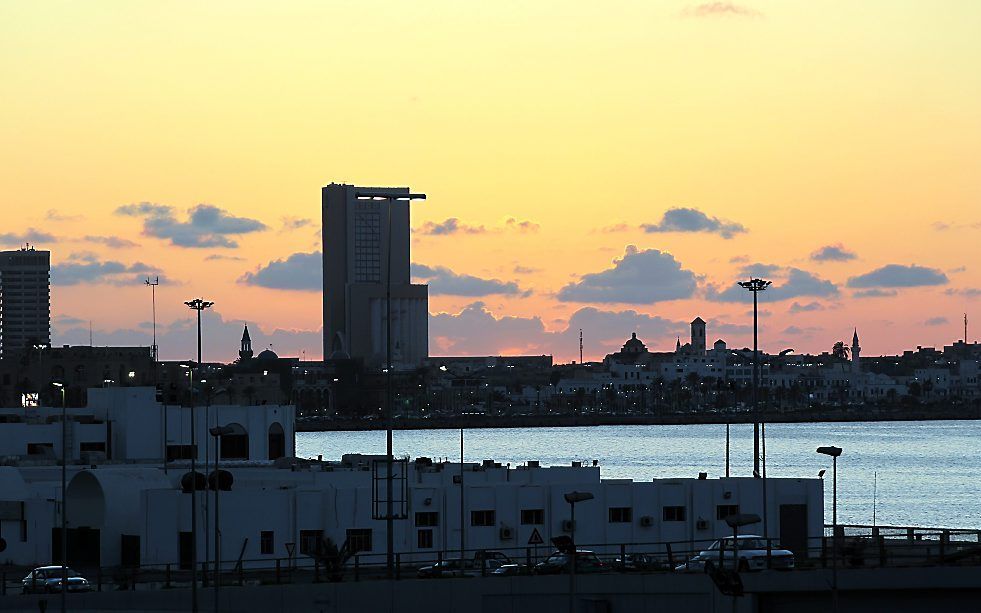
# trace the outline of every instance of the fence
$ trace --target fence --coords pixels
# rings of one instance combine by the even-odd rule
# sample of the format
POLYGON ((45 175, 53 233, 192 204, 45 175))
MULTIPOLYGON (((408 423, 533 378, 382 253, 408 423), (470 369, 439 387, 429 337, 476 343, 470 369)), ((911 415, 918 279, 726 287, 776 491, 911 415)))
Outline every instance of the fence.
MULTIPOLYGON (((836 533, 827 525, 823 536, 808 539, 794 550, 793 569, 825 568, 836 563, 841 568, 898 567, 948 565, 981 565, 981 530, 885 526, 839 525, 836 533)), ((575 556, 577 572, 705 572, 705 565, 731 566, 738 570, 787 569, 777 539, 760 539, 754 555, 743 545, 734 556, 730 538, 718 542, 714 540, 611 544, 576 544, 580 553, 575 556)), ((203 587, 210 587, 217 578, 221 586, 266 585, 339 581, 360 581, 389 578, 387 554, 358 552, 348 557, 301 555, 287 558, 223 560, 217 576, 211 562, 202 562, 196 577, 203 587)), ((545 544, 538 546, 467 550, 450 550, 393 554, 392 579, 568 573, 568 557, 556 557, 555 548, 545 544)), ((193 579, 191 570, 178 564, 74 568, 90 581, 92 590, 161 589, 188 587, 193 579)), ((30 568, 0 567, 0 596, 20 591, 30 568)), ((39 588, 36 582, 26 587, 39 588)))

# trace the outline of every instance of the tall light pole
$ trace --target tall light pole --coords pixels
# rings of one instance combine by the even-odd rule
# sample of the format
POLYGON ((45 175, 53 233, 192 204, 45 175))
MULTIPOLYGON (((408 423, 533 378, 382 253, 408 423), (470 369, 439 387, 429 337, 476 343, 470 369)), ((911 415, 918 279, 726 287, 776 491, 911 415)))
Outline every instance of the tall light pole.
MULTIPOLYGON (((191 443, 191 520, 192 544, 191 548, 192 576, 192 612, 197 613, 198 609, 197 590, 197 524, 196 517, 197 513, 196 496, 197 475, 196 470, 196 457, 197 453, 196 442, 194 412, 194 403, 193 367, 189 369, 190 381, 190 403, 191 443)), ((213 302, 198 298, 184 302, 186 306, 197 312, 197 369, 201 368, 202 357, 201 328, 201 315, 202 311, 213 306, 213 302)))
POLYGON ((64 384, 59 382, 55 382, 52 384, 60 389, 62 402, 62 456, 61 479, 61 498, 62 502, 61 515, 61 560, 62 564, 61 591, 61 609, 62 613, 66 612, 67 576, 67 522, 66 518, 67 502, 66 494, 67 484, 66 468, 68 459, 67 452, 67 437, 66 433, 67 423, 66 398, 64 384))
POLYGON ((763 495, 763 516, 764 538, 769 538, 767 520, 765 467, 762 473, 760 467, 760 436, 761 432, 758 399, 758 391, 760 375, 758 344, 758 293, 767 289, 773 283, 756 277, 737 284, 753 294, 753 366, 752 397, 754 417, 754 477, 763 477, 762 487, 763 495))
POLYGON ((570 583, 569 613, 575 613, 575 575, 577 559, 577 546, 575 540, 575 507, 576 503, 591 500, 595 497, 591 492, 584 492, 574 491, 564 494, 565 500, 570 504, 571 510, 571 550, 569 555, 570 583))
POLYGON ((837 457, 842 454, 842 449, 834 446, 823 446, 816 449, 817 453, 829 456, 833 458, 833 517, 832 550, 833 563, 832 572, 832 589, 833 611, 837 613, 838 609, 837 561, 837 544, 838 540, 837 529, 837 457))
POLYGON ((214 437, 214 458, 215 462, 214 481, 215 500, 214 521, 214 547, 215 555, 214 578, 214 609, 215 613, 219 612, 219 593, 221 582, 220 574, 221 564, 219 508, 219 494, 221 487, 219 464, 219 447, 222 436, 234 434, 234 429, 229 426, 216 426, 209 429, 210 434, 214 437))
POLYGON ((391 295, 392 233, 392 211, 393 203, 399 201, 408 201, 427 198, 424 194, 401 193, 401 194, 368 191, 356 194, 356 199, 385 201, 387 205, 385 282, 386 288, 385 303, 386 353, 386 408, 385 412, 386 422, 386 508, 385 516, 386 524, 386 565, 388 579, 394 578, 395 573, 394 534, 394 524, 395 516, 393 504, 394 489, 393 478, 393 413, 394 395, 392 377, 392 318, 391 295))
POLYGON ((157 275, 152 283, 149 277, 146 277, 145 284, 151 288, 152 322, 152 333, 151 356, 154 363, 154 380, 156 384, 156 363, 158 359, 158 351, 156 339, 155 303, 155 289, 159 284, 159 278, 157 275))

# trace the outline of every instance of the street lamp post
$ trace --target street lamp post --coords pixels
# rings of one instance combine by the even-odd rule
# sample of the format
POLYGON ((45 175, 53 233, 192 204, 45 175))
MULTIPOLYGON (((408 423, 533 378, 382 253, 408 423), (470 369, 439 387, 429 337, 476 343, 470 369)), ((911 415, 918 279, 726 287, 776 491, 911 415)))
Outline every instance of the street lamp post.
POLYGON ((754 419, 754 477, 762 477, 764 538, 769 538, 767 520, 765 467, 761 473, 760 461, 761 441, 761 433, 758 398, 758 391, 760 375, 758 345, 758 293, 767 289, 772 282, 757 278, 752 278, 748 281, 738 282, 739 286, 751 292, 753 296, 753 365, 752 396, 754 419))
POLYGON ((215 554, 214 577, 214 609, 215 613, 219 612, 219 593, 221 582, 220 574, 221 564, 220 534, 219 495, 221 485, 219 463, 219 449, 221 437, 235 433, 234 429, 229 426, 216 426, 209 429, 210 434, 214 437, 214 458, 215 462, 214 479, 215 504, 214 515, 214 548, 215 554))
POLYGON ((582 492, 574 491, 564 494, 565 500, 570 504, 571 510, 571 546, 569 556, 570 591, 569 608, 569 613, 575 613, 575 576, 577 552, 577 548, 575 540, 575 507, 576 503, 591 500, 595 497, 591 492, 582 492))
MULTIPOLYGON (((194 413, 194 401, 193 368, 189 367, 190 385, 190 399, 191 445, 191 520, 192 543, 191 550, 192 574, 192 612, 197 613, 198 609, 197 592, 197 521, 196 488, 197 482, 196 475, 196 454, 197 456, 194 413)), ((197 312, 197 369, 201 368, 202 357, 201 328, 201 315, 202 311, 213 306, 213 302, 198 298, 184 302, 186 306, 197 312)))
POLYGON ((66 398, 64 384, 57 381, 52 384, 60 389, 62 401, 62 456, 61 479, 61 498, 62 502, 61 515, 61 563, 62 567, 61 588, 61 611, 65 613, 66 609, 67 579, 67 522, 66 518, 67 502, 66 494, 67 486, 67 477, 66 470, 68 457, 67 452, 67 437, 66 433, 67 423, 66 398))
POLYGON ((823 446, 816 449, 817 453, 830 456, 833 460, 833 509, 832 552, 833 563, 832 568, 832 589, 833 611, 837 613, 838 609, 837 561, 837 545, 838 541, 837 526, 837 458, 842 454, 842 449, 834 446, 823 446))

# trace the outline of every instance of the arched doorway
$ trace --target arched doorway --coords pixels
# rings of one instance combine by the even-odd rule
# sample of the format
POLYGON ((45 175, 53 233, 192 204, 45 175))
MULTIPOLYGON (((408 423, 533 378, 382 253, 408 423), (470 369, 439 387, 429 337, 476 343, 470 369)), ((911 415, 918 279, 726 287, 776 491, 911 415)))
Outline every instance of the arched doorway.
POLYGON ((277 422, 269 426, 268 437, 268 459, 273 461, 286 455, 285 435, 282 426, 277 422))
POLYGON ((232 434, 227 434, 221 437, 220 450, 220 458, 226 460, 249 460, 249 439, 247 431, 240 424, 232 423, 226 426, 232 430, 232 434))

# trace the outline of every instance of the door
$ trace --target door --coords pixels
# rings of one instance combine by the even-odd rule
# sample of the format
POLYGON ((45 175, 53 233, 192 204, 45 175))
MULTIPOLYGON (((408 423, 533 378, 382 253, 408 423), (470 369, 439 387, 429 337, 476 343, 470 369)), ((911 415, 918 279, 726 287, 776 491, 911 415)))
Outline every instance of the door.
POLYGON ((121 537, 121 563, 123 566, 138 567, 140 564, 140 535, 129 535, 123 534, 121 537))
POLYGON ((807 504, 784 504, 779 506, 780 516, 780 543, 782 547, 793 552, 798 559, 806 558, 808 553, 807 526, 807 504))
MULTIPOLYGON (((82 528, 72 528, 68 529, 67 549, 68 565, 77 568, 96 568, 100 566, 101 556, 101 548, 100 529, 82 528)), ((52 554, 51 558, 54 564, 61 564, 61 532, 60 527, 52 528, 52 554)))
POLYGON ((192 565, 192 533, 183 531, 179 533, 179 565, 181 570, 190 570, 192 565))

